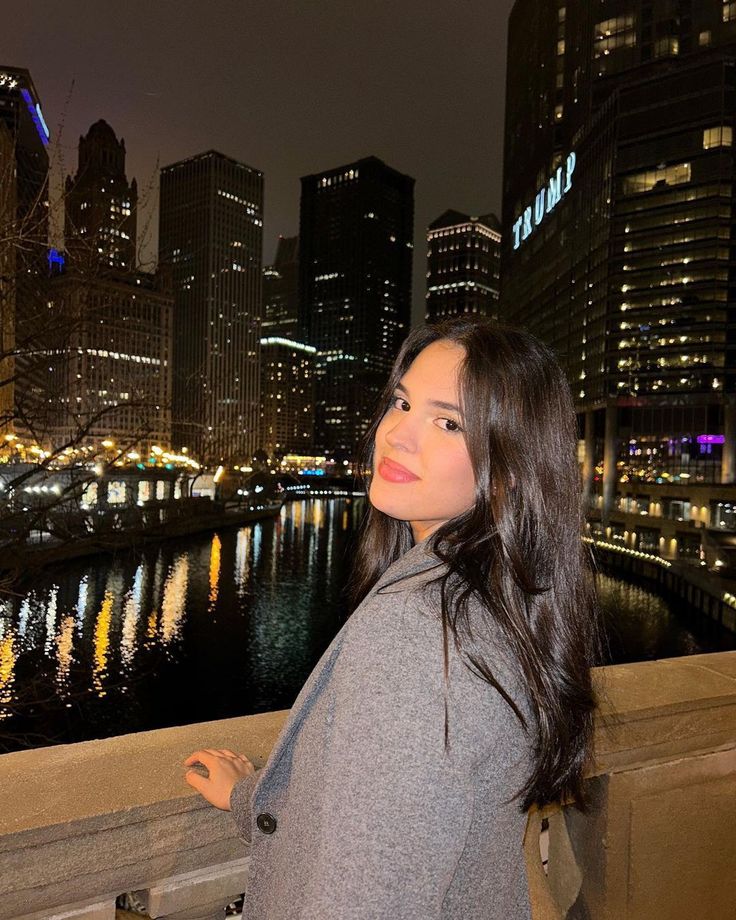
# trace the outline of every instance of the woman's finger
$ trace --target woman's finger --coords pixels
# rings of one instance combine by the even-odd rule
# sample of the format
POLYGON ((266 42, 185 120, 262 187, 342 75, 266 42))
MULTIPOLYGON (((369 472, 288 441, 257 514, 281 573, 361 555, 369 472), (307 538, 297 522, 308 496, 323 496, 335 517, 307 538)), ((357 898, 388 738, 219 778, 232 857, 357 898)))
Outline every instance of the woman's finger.
POLYGON ((185 779, 187 783, 200 793, 204 795, 209 779, 205 777, 193 770, 189 770, 185 775, 185 779))
POLYGON ((214 762, 214 756, 211 751, 206 749, 196 751, 189 756, 184 762, 184 765, 190 766, 199 762, 209 769, 211 764, 214 762))

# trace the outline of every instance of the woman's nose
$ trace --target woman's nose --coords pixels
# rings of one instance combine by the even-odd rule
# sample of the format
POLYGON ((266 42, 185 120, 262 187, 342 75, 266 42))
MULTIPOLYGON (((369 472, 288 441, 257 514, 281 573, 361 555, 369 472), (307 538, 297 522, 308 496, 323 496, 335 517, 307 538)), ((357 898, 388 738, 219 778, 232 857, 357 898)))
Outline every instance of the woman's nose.
POLYGON ((387 444, 392 448, 409 452, 413 452, 416 448, 416 434, 413 423, 409 418, 409 413, 402 412, 396 419, 392 425, 388 427, 385 433, 385 439, 387 444))

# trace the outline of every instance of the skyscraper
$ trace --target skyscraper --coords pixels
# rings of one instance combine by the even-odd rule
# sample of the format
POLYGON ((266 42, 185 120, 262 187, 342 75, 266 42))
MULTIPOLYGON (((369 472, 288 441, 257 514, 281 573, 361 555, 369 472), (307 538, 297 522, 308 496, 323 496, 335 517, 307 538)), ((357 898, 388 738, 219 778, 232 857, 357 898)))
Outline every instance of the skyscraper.
POLYGON ((594 4, 578 0, 517 0, 510 17, 503 217, 502 313, 532 328, 555 348, 565 364, 585 425, 584 482, 609 515, 617 491, 635 483, 682 487, 687 505, 698 483, 733 483, 736 472, 736 367, 732 344, 736 320, 732 279, 736 262, 729 244, 736 228, 732 206, 734 176, 733 129, 736 113, 736 4, 713 0, 672 4, 625 0, 594 4))
POLYGON ((124 139, 118 140, 112 128, 102 119, 91 126, 87 134, 79 138, 78 165, 76 175, 67 177, 65 185, 65 231, 68 251, 73 259, 96 262, 115 268, 130 269, 136 265, 137 185, 135 178, 129 184, 125 172, 126 151, 124 139))
POLYGON ((411 279, 413 236, 413 179, 396 171, 374 156, 302 179, 300 229, 300 318, 308 343, 316 347, 316 394, 315 449, 337 459, 351 459, 363 433, 394 359, 410 325, 411 279))
POLYGON ((105 121, 97 121, 80 140, 78 168, 74 178, 66 178, 66 258, 47 283, 48 324, 39 334, 44 359, 33 372, 33 385, 24 403, 24 416, 34 418, 34 436, 55 449, 66 444, 94 444, 113 439, 123 449, 146 449, 152 445, 169 446, 171 435, 171 356, 172 300, 167 272, 147 273, 135 271, 137 207, 136 182, 128 183, 125 173, 125 147, 105 121))
POLYGON ((299 274, 298 237, 279 237, 274 263, 265 267, 263 273, 263 316, 262 329, 264 335, 299 340, 303 337, 299 324, 298 282, 299 274))
POLYGON ((262 376, 261 397, 261 448, 273 455, 297 454, 302 455, 310 453, 312 444, 314 424, 314 388, 313 367, 315 348, 293 340, 275 336, 269 336, 260 339, 262 376))
POLYGON ((171 376, 172 298, 165 273, 151 274, 115 269, 97 275, 71 261, 48 285, 49 308, 60 320, 45 335, 48 356, 27 404, 33 414, 36 440, 57 450, 67 444, 99 446, 103 440, 114 440, 119 449, 147 452, 153 444, 168 448, 171 441, 171 376))
POLYGON ((0 328, 2 335, 2 378, 0 385, 0 426, 23 430, 18 418, 17 402, 28 391, 38 358, 38 332, 46 325, 47 307, 46 289, 48 230, 48 152, 49 132, 42 112, 40 100, 28 70, 0 65, 0 328))
POLYGON ((261 320, 263 173, 214 151, 210 151, 168 166, 161 170, 159 260, 171 268, 174 284, 175 308, 173 355, 173 417, 174 447, 186 446, 204 463, 237 462, 249 457, 257 446, 259 407, 259 329, 261 320))
MULTIPOLYGON (((14 232, 24 241, 23 258, 26 263, 31 256, 38 262, 45 258, 45 252, 38 253, 48 244, 48 176, 49 162, 47 150, 49 131, 42 112, 40 99, 27 69, 0 66, 0 121, 5 125, 12 142, 12 162, 16 187, 17 224, 14 232)), ((4 172, 0 178, 4 183, 12 179, 4 172)), ((4 171, 9 161, 4 159, 4 171)))
POLYGON ((495 214, 474 217, 449 209, 429 225, 427 236, 428 249, 427 266, 426 319, 430 323, 446 318, 471 314, 490 317, 496 315, 500 285, 500 263, 501 225, 495 214))

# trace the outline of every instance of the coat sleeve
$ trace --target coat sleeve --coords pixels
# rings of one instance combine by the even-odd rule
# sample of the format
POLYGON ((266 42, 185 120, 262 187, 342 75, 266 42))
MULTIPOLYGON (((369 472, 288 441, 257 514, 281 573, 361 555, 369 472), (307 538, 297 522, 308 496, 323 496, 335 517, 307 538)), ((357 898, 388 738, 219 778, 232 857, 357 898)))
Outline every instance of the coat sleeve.
POLYGON ((231 813, 240 837, 247 843, 251 843, 252 815, 252 801, 253 793, 258 777, 256 772, 239 780, 231 791, 230 801, 231 813))
POLYGON ((445 707, 441 626, 435 618, 417 610, 416 604, 397 594, 379 600, 363 614, 342 654, 335 676, 335 711, 326 749, 320 813, 315 815, 314 851, 309 854, 309 882, 300 916, 312 920, 364 920, 389 917, 399 920, 430 920, 441 916, 443 898, 451 882, 465 843, 473 812, 473 788, 462 750, 444 751, 445 707))

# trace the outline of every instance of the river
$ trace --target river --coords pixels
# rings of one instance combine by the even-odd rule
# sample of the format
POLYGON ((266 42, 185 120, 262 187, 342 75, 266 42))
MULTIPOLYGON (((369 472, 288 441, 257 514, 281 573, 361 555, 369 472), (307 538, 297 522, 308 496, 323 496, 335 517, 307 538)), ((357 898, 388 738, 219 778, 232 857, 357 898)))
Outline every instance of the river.
MULTIPOLYGON (((314 500, 287 503, 275 519, 110 557, 89 557, 48 572, 0 600, 0 751, 93 738, 290 707, 309 672, 344 621, 346 609, 343 593, 363 505, 363 499, 314 500)), ((698 619, 672 611, 664 600, 644 589, 600 573, 597 586, 607 620, 613 661, 628 661, 689 654, 736 647, 736 637, 698 619)))

